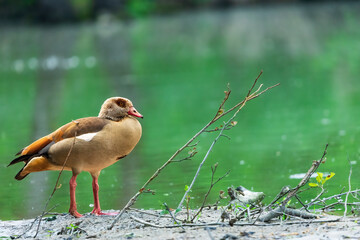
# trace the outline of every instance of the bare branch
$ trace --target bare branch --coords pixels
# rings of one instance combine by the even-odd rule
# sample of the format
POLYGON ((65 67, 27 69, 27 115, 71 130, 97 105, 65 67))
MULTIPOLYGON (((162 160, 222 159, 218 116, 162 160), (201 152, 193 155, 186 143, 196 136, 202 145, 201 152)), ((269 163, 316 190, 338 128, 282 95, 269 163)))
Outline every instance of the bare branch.
POLYGON ((290 190, 290 186, 284 186, 273 200, 269 205, 264 208, 267 209, 268 209, 281 198, 287 194, 290 190))
MULTIPOLYGON (((150 177, 140 190, 132 197, 115 218, 111 225, 108 229, 112 229, 116 223, 124 213, 128 209, 135 203, 137 199, 142 193, 141 189, 145 189, 149 183, 153 181, 160 173, 165 167, 172 163, 176 156, 186 148, 190 146, 197 137, 207 130, 209 126, 210 126, 221 118, 240 106, 240 110, 246 102, 251 100, 259 96, 264 93, 270 89, 279 85, 280 84, 276 84, 254 95, 250 95, 246 97, 243 101, 237 104, 231 109, 225 112, 219 113, 227 100, 228 100, 230 93, 230 88, 226 93, 225 91, 225 96, 222 103, 221 103, 216 115, 213 119, 209 122, 199 131, 191 138, 171 156, 161 167, 156 170, 154 174, 150 177)), ((253 89, 255 85, 257 80, 261 75, 260 73, 252 87, 251 90, 253 89)))
POLYGON ((305 211, 309 212, 306 205, 304 204, 298 196, 296 193, 295 197, 298 201, 303 207, 305 210, 305 211))
POLYGON ((315 202, 322 196, 325 191, 325 190, 322 186, 321 191, 312 201, 305 205, 305 209, 307 210, 310 206, 314 205, 314 201, 315 202))
POLYGON ((180 221, 178 221, 172 213, 170 209, 166 203, 163 203, 163 204, 171 217, 174 221, 175 225, 176 224, 178 223, 183 230, 185 231, 184 227, 182 227, 182 225, 180 221))
POLYGON ((199 141, 197 141, 197 142, 191 145, 186 146, 189 148, 194 147, 196 147, 198 145, 199 141))
MULTIPOLYGON (((296 196, 297 193, 299 189, 305 185, 309 180, 312 175, 317 169, 324 160, 327 153, 327 150, 328 144, 326 144, 322 157, 318 160, 313 161, 312 165, 296 187, 292 189, 288 190, 287 186, 283 188, 276 198, 275 198, 271 204, 266 207, 267 208, 268 208, 280 198, 286 194, 287 194, 286 198, 281 202, 281 205, 267 213, 266 215, 260 217, 259 220, 265 222, 269 221, 273 218, 279 216, 287 211, 286 205, 292 197, 296 196)), ((323 193, 319 194, 317 198, 318 198, 324 193, 322 192, 323 193)))
MULTIPOLYGON (((225 112, 221 115, 219 115, 215 120, 214 118, 214 122, 217 121, 217 120, 231 112, 235 109, 236 109, 243 104, 245 100, 244 100, 240 102, 225 112)), ((262 91, 251 97, 248 97, 250 98, 246 101, 250 101, 258 97, 263 94, 267 91, 271 89, 280 85, 280 83, 278 83, 274 85, 267 88, 262 91)))
POLYGON ((69 158, 75 144, 76 136, 77 136, 77 132, 76 131, 73 140, 73 142, 66 157, 61 169, 59 173, 55 184, 53 190, 46 203, 43 211, 41 215, 40 216, 39 221, 37 227, 36 234, 35 232, 34 238, 36 238, 37 234, 38 234, 42 218, 45 214, 46 213, 46 209, 50 201, 58 188, 58 184, 60 179, 60 177, 62 173, 69 158))
POLYGON ((227 176, 230 172, 230 170, 225 173, 224 175, 219 178, 214 182, 214 176, 218 165, 216 163, 213 168, 213 166, 211 167, 212 173, 210 186, 206 194, 205 195, 203 202, 201 206, 191 220, 191 222, 193 222, 197 216, 201 213, 205 205, 207 198, 209 195, 213 187, 220 181, 227 176))
POLYGON ((351 194, 355 193, 359 193, 360 191, 360 189, 356 189, 358 190, 354 190, 342 193, 335 195, 325 198, 324 198, 313 203, 313 205, 317 204, 321 202, 323 202, 336 198, 338 198, 349 193, 351 194))
POLYGON ((178 206, 177 209, 182 207, 183 202, 190 191, 196 180, 202 167, 204 163, 208 157, 211 151, 218 140, 222 134, 226 125, 225 124, 223 128, 218 135, 214 140, 208 150, 206 154, 201 162, 199 166, 191 183, 185 193, 178 206))
POLYGON ((292 197, 296 194, 298 190, 308 182, 311 176, 317 169, 323 161, 324 160, 327 153, 327 150, 328 144, 326 144, 323 154, 320 160, 315 160, 310 168, 298 185, 294 188, 290 190, 286 198, 282 202, 283 205, 285 205, 290 199, 292 197))
POLYGON ((155 214, 147 211, 141 210, 134 208, 129 208, 129 210, 145 214, 161 218, 171 218, 171 216, 162 215, 158 214, 155 214))
POLYGON ((214 237, 212 235, 209 227, 205 227, 205 229, 207 232, 209 236, 210 240, 214 240, 214 237))
MULTIPOLYGON (((305 224, 314 223, 322 223, 337 222, 341 220, 341 219, 342 218, 338 217, 337 218, 323 219, 316 219, 309 221, 310 220, 304 221, 298 221, 300 220, 294 221, 281 222, 267 223, 257 223, 255 224, 247 222, 235 223, 234 222, 234 226, 266 226, 289 225, 305 224)), ((131 218, 136 221, 145 225, 158 228, 178 228, 181 226, 177 225, 158 225, 150 223, 136 217, 130 215, 130 219, 131 218)), ((220 222, 212 222, 208 223, 191 223, 181 225, 184 227, 197 227, 218 226, 224 226, 227 224, 220 222)))
POLYGON ((15 239, 21 238, 31 229, 32 229, 33 226, 38 219, 39 219, 40 222, 40 219, 44 216, 50 214, 54 215, 55 214, 49 212, 51 211, 57 207, 58 205, 57 203, 56 205, 49 209, 49 211, 44 213, 43 211, 43 214, 36 217, 32 222, 28 228, 21 234, 17 236, 13 236, 10 238, 15 239))
POLYGON ((252 86, 249 90, 247 96, 248 97, 249 97, 258 80, 262 74, 263 72, 263 70, 261 70, 259 74, 255 80, 252 86))
POLYGON ((259 220, 263 222, 267 222, 276 217, 282 216, 284 214, 295 217, 306 218, 316 218, 319 216, 307 212, 295 209, 288 208, 283 205, 282 205, 269 212, 265 215, 260 217, 259 220))
POLYGON ((345 204, 344 215, 342 216, 346 217, 347 209, 348 197, 351 190, 351 181, 352 169, 352 165, 349 159, 348 160, 348 161, 350 165, 349 175, 348 180, 349 189, 346 195, 345 202, 345 204))
MULTIPOLYGON (((226 122, 224 124, 218 135, 214 140, 208 150, 205 156, 200 164, 192 181, 180 202, 177 208, 181 208, 186 196, 189 192, 194 184, 204 163, 208 157, 214 146, 220 137, 223 136, 223 132, 227 126, 228 128, 229 124, 231 124, 233 120, 237 115, 239 112, 251 98, 257 95, 260 90, 262 85, 257 89, 254 93, 250 94, 261 74, 261 72, 258 77, 258 78, 256 78, 255 82, 250 89, 248 94, 242 102, 242 103, 238 108, 231 118, 226 122)), ((224 112, 223 114, 219 116, 221 116, 225 114, 224 112)))
POLYGON ((188 160, 191 160, 193 156, 194 157, 198 152, 194 150, 196 150, 195 146, 194 149, 187 154, 190 154, 186 157, 182 159, 176 160, 172 160, 172 162, 180 162, 188 160))
POLYGON ((149 226, 157 228, 164 228, 164 226, 161 226, 154 224, 151 223, 143 220, 134 216, 129 214, 130 218, 136 221, 137 222, 138 222, 147 226, 149 226))
POLYGON ((231 93, 231 90, 228 83, 227 87, 227 91, 224 91, 225 95, 223 100, 219 107, 217 112, 213 119, 213 120, 217 118, 217 117, 223 113, 223 109, 222 109, 224 105, 228 99, 231 93))

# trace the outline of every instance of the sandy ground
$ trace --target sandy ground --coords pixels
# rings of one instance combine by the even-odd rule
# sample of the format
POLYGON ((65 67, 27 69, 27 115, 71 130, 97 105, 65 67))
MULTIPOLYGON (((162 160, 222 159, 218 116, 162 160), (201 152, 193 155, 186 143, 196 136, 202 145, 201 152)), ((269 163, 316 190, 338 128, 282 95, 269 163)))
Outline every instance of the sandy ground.
MULTIPOLYGON (((36 239, 64 239, 68 240, 73 239, 360 239, 360 224, 357 223, 360 219, 356 218, 342 218, 334 216, 324 216, 315 220, 293 220, 282 222, 278 220, 271 223, 256 223, 256 225, 229 226, 226 222, 222 225, 219 225, 219 220, 220 212, 213 210, 205 210, 197 222, 198 226, 188 226, 172 228, 160 228, 147 226, 131 218, 128 214, 124 214, 120 220, 111 231, 107 229, 113 221, 115 216, 94 216, 87 214, 82 218, 77 219, 67 214, 57 215, 45 219, 41 224, 36 239), (209 224, 207 227, 205 223, 209 224)), ((37 223, 30 230, 29 228, 34 219, 27 220, 7 221, 0 221, 0 239, 7 239, 11 236, 18 236, 25 233, 21 238, 31 238, 35 235, 37 223)), ((159 216, 160 211, 147 210, 143 212, 133 211, 130 212, 131 216, 144 220, 153 224, 164 226, 174 226, 173 222, 169 215, 165 216, 159 216)), ((184 213, 178 214, 179 219, 184 218, 184 213)), ((245 221, 238 224, 248 224, 245 221)))

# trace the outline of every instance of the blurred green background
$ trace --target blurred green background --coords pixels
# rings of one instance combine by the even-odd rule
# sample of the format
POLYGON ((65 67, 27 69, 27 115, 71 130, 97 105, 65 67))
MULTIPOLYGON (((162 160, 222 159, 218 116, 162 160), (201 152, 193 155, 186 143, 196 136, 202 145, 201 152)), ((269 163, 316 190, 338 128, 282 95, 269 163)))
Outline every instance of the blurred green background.
MULTIPOLYGON (((33 173, 19 183, 14 177, 22 165, 5 168, 21 148, 72 120, 88 116, 96 116, 104 99, 114 96, 128 97, 145 117, 140 120, 143 127, 143 136, 135 150, 127 157, 116 164, 103 170, 99 180, 102 209, 120 209, 154 172, 180 147, 212 118, 221 102, 228 82, 232 90, 231 98, 225 107, 227 109, 242 99, 261 69, 265 71, 259 81, 266 87, 281 82, 280 86, 247 104, 237 118, 238 125, 226 134, 232 139, 223 138, 216 144, 192 190, 191 208, 198 206, 210 183, 211 171, 209 167, 218 161, 218 177, 231 168, 231 173, 215 187, 209 199, 210 204, 216 201, 219 190, 240 185, 266 194, 265 202, 270 202, 284 185, 297 185, 299 174, 307 172, 313 160, 321 157, 326 143, 329 143, 327 161, 318 170, 325 173, 336 172, 335 177, 326 183, 329 195, 340 192, 347 184, 349 161, 353 164, 352 188, 359 187, 360 127, 358 123, 360 98, 360 4, 356 2, 328 3, 283 2, 276 4, 261 5, 261 1, 242 4, 230 0, 226 8, 218 7, 215 3, 174 8, 166 12, 157 1, 129 1, 112 11, 94 12, 85 1, 71 1, 78 9, 73 18, 52 20, 29 11, 37 1, 22 1, 26 6, 22 10, 11 5, 20 1, 5 2, 8 9, 13 9, 0 26, 0 216, 1 220, 34 217, 40 214, 54 186, 58 172, 33 173)), ((207 133, 199 138, 198 153, 193 160, 170 164, 149 187, 157 194, 144 194, 134 206, 141 208, 160 208, 163 202, 175 209, 184 193, 184 186, 190 183, 198 166, 216 134, 207 133)), ((91 175, 83 173, 78 177, 77 200, 80 213, 92 211, 91 175)), ((62 186, 55 194, 49 206, 60 205, 53 211, 66 212, 69 206, 68 182, 72 173, 64 172, 60 181, 62 186)), ((314 189, 302 198, 309 199, 318 192, 314 189)))

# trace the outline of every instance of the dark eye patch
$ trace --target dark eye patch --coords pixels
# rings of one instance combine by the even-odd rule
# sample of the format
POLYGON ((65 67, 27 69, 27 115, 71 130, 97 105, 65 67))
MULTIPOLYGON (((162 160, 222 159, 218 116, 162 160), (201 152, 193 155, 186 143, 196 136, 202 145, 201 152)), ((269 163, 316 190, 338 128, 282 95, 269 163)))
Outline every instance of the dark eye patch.
POLYGON ((121 107, 125 107, 126 105, 126 100, 122 99, 116 99, 116 101, 115 101, 117 105, 121 107))

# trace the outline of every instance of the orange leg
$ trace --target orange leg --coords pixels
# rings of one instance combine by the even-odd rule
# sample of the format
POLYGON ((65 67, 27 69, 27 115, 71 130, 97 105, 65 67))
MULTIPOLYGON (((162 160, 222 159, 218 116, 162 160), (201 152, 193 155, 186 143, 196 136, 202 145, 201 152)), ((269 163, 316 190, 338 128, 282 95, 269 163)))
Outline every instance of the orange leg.
POLYGON ((90 213, 97 215, 114 215, 118 214, 116 212, 112 213, 104 213, 101 211, 99 199, 98 192, 99 190, 98 179, 97 177, 93 177, 92 187, 93 187, 94 204, 94 208, 92 212, 90 213))
POLYGON ((79 218, 83 216, 77 212, 76 201, 75 192, 77 184, 76 182, 76 178, 78 174, 73 173, 73 175, 70 180, 70 204, 69 213, 75 217, 79 218))

